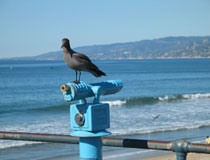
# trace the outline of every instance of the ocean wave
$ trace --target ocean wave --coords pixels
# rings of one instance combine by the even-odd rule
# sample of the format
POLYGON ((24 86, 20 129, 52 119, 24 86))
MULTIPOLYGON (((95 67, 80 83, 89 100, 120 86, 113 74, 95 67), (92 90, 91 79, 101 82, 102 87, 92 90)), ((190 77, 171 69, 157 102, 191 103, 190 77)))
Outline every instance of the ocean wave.
POLYGON ((210 93, 199 93, 195 94, 185 94, 182 96, 186 99, 195 99, 206 98, 210 98, 210 93))
POLYGON ((156 97, 157 96, 149 97, 133 97, 119 100, 107 101, 102 101, 102 103, 107 103, 111 106, 127 106, 144 105, 150 104, 163 103, 170 103, 179 101, 188 100, 193 100, 205 98, 210 98, 210 93, 194 93, 196 94, 192 94, 174 95, 168 95, 156 97))
POLYGON ((37 108, 28 109, 27 111, 42 111, 46 112, 50 111, 51 112, 56 111, 54 112, 61 111, 69 109, 69 105, 67 104, 68 105, 63 104, 65 105, 50 106, 45 107, 37 108))
MULTIPOLYGON (((110 132, 112 132, 112 136, 126 136, 130 135, 149 134, 155 133, 168 132, 174 132, 179 131, 190 130, 199 129, 208 128, 210 127, 210 123, 208 124, 202 124, 198 125, 186 126, 174 127, 170 128, 156 129, 153 130, 153 129, 145 131, 146 130, 142 131, 143 130, 139 131, 138 129, 134 130, 135 129, 129 130, 129 129, 125 131, 126 130, 121 131, 123 130, 114 130, 110 132)), ((200 137, 199 135, 198 137, 200 137)))
POLYGON ((36 107, 26 108, 16 108, 10 107, 12 108, 7 107, 6 110, 4 107, 0 108, 0 114, 5 114, 13 112, 28 112, 26 113, 31 112, 52 112, 67 111, 65 110, 69 109, 69 105, 61 104, 63 105, 51 106, 42 106, 38 107, 34 106, 36 107))
POLYGON ((111 101, 102 101, 102 103, 107 103, 111 106, 122 106, 126 104, 126 100, 115 100, 111 101))
MULTIPOLYGON (((171 103, 179 101, 188 100, 195 100, 205 98, 210 98, 210 93, 194 93, 196 94, 192 94, 174 95, 168 95, 156 97, 157 96, 149 97, 133 97, 116 100, 106 101, 101 101, 101 103, 107 103, 111 106, 109 107, 121 107, 126 106, 131 107, 129 106, 144 105, 148 105, 160 103, 171 103)), ((51 112, 64 111, 68 109, 70 104, 60 104, 62 105, 50 106, 44 106, 28 108, 18 108, 0 107, 0 114, 3 114, 13 112, 51 112)))

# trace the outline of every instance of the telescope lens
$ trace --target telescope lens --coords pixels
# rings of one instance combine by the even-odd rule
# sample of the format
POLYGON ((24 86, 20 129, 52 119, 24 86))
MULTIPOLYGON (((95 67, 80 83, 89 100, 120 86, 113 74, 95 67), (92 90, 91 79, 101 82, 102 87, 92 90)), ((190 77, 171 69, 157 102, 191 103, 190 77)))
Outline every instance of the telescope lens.
POLYGON ((70 88, 66 85, 62 85, 60 88, 61 91, 64 92, 68 91, 69 89, 70 88))

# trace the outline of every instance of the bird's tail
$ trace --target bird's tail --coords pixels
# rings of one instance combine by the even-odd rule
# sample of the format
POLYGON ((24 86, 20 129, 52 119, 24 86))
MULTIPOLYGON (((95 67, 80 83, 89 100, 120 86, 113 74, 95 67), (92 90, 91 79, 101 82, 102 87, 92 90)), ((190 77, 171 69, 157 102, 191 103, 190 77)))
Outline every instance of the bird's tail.
POLYGON ((91 70, 90 73, 91 73, 96 77, 107 76, 105 75, 107 74, 102 71, 98 69, 94 69, 96 70, 91 70))

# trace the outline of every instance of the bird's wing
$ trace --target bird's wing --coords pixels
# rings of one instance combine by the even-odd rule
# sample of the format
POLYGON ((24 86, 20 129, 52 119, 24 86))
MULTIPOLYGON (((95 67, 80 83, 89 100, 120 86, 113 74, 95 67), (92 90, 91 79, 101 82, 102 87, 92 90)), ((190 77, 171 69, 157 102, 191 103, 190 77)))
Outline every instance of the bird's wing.
POLYGON ((79 61, 83 63, 83 64, 87 66, 88 69, 98 69, 98 67, 94 64, 93 64, 89 58, 89 57, 86 56, 86 55, 78 53, 75 53, 74 55, 78 60, 79 58, 79 61))
POLYGON ((91 62, 91 59, 90 61, 89 57, 86 56, 86 55, 78 53, 74 53, 74 56, 79 59, 83 61, 91 62))

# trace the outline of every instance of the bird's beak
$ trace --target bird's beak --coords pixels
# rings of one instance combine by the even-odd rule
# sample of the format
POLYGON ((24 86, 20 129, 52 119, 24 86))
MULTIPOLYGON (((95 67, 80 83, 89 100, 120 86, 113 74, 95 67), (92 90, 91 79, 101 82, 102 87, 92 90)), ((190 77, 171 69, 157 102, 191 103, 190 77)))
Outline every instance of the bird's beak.
POLYGON ((60 47, 63 48, 63 45, 60 47))

